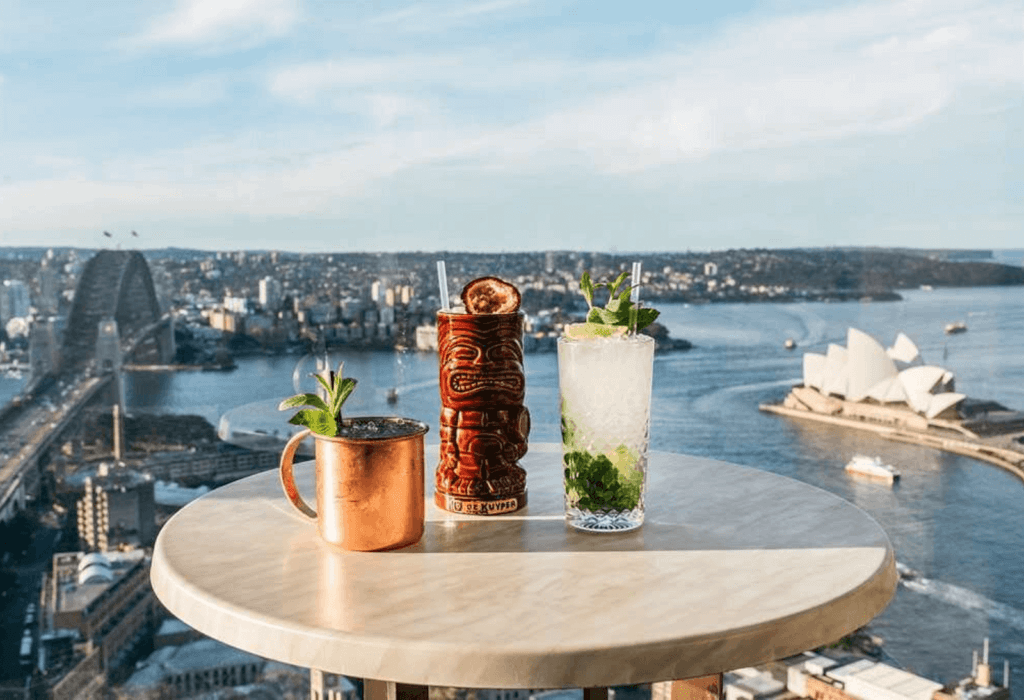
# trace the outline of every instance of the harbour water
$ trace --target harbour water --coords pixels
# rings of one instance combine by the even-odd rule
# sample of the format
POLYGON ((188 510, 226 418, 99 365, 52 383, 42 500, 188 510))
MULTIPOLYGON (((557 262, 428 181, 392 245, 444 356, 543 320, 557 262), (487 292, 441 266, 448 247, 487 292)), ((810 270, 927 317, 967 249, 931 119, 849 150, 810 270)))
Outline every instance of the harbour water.
MULTIPOLYGON (((918 344, 927 362, 942 365, 955 372, 958 391, 1024 411, 1024 288, 981 288, 907 292, 903 302, 856 303, 664 305, 662 319, 674 337, 690 339, 697 347, 689 352, 660 355, 655 360, 651 449, 704 455, 775 472, 828 490, 858 505, 878 520, 893 540, 899 562, 921 574, 916 580, 901 585, 893 604, 872 623, 871 630, 885 639, 885 650, 906 668, 943 682, 963 677, 971 671, 971 652, 990 636, 996 679, 1001 680, 1003 658, 1010 660, 1012 685, 1024 688, 1024 483, 995 466, 917 446, 888 442, 876 436, 762 413, 757 404, 780 400, 801 375, 802 351, 823 352, 829 342, 844 344, 847 326, 859 327, 888 345, 902 330, 918 344), (842 468, 855 453, 877 455, 903 474, 895 487, 857 480, 842 468), (967 333, 947 337, 943 326, 958 319, 968 325, 967 333), (787 337, 797 342, 795 351, 783 348, 787 337)), ((216 424, 225 412, 251 403, 251 410, 233 412, 268 431, 286 423, 272 405, 293 392, 293 376, 299 356, 239 358, 237 370, 226 372, 137 373, 126 382, 129 411, 199 414, 216 424)), ((361 382, 345 407, 349 415, 402 415, 426 421, 431 427, 427 442, 436 441, 439 410, 436 356, 423 353, 352 352, 333 356, 346 361, 345 373, 361 382), (397 386, 399 401, 389 405, 386 394, 397 386)), ((527 355, 527 404, 533 417, 532 441, 559 441, 557 370, 555 354, 527 355)), ((314 368, 307 358, 297 374, 305 375, 314 368)))

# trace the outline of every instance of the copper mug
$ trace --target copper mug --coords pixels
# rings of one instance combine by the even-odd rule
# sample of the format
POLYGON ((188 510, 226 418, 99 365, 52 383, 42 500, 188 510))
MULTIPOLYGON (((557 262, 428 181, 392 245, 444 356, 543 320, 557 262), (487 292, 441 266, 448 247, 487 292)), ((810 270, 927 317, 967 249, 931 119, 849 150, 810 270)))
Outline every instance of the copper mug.
POLYGON ((315 522, 323 541, 342 550, 369 551, 393 549, 416 543, 423 536, 425 515, 424 456, 424 436, 428 429, 426 423, 402 418, 354 418, 344 421, 374 421, 379 424, 398 423, 408 428, 402 435, 361 438, 314 435, 307 428, 292 436, 282 452, 279 470, 281 483, 286 497, 298 511, 315 522), (309 507, 298 492, 293 473, 294 455, 300 443, 311 434, 315 438, 316 511, 309 507))

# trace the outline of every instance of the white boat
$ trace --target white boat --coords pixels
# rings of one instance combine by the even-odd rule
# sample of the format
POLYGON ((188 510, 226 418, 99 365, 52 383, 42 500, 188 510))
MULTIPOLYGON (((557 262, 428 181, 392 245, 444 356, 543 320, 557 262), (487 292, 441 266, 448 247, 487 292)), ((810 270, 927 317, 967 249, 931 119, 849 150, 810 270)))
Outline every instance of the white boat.
POLYGON ((862 455, 855 455, 847 464, 845 468, 850 473, 891 483, 900 478, 899 472, 889 465, 885 464, 877 457, 870 457, 862 455))
POLYGON ((962 333, 967 331, 967 324, 961 321, 956 322, 952 322, 947 324, 944 329, 946 334, 955 334, 962 333))

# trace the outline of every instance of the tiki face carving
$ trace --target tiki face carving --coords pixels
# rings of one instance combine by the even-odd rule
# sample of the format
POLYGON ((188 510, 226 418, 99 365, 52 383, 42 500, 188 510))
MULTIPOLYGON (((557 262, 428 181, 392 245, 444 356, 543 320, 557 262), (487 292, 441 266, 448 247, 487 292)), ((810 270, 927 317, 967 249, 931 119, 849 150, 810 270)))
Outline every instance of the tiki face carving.
POLYGON ((521 336, 521 323, 499 323, 497 315, 476 317, 465 315, 452 319, 447 325, 449 330, 443 334, 439 325, 439 353, 443 361, 440 367, 442 401, 444 405, 458 410, 475 407, 522 404, 525 393, 521 336), (485 323, 466 323, 464 319, 481 318, 485 323))
POLYGON ((470 501, 488 501, 518 499, 513 510, 525 504, 525 471, 515 463, 526 453, 530 425, 529 414, 523 403, 525 392, 522 343, 523 317, 519 314, 452 314, 440 312, 438 316, 438 336, 442 409, 440 423, 441 455, 435 481, 439 506, 444 495, 470 501))

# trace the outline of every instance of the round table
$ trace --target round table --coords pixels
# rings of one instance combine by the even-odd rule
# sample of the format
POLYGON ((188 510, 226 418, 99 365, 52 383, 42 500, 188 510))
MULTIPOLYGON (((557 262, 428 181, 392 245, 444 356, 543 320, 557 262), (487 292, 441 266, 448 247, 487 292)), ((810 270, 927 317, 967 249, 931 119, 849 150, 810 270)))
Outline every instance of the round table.
MULTIPOLYGON (((768 472, 704 458, 657 452, 650 453, 645 525, 633 532, 601 534, 579 532, 564 524, 560 444, 532 444, 522 463, 527 472, 528 508, 500 517, 455 515, 438 510, 428 497, 425 534, 419 543, 399 550, 373 553, 333 551, 319 538, 315 525, 296 512, 284 497, 275 469, 215 489, 176 513, 158 535, 152 562, 152 587, 169 611, 202 633, 257 655, 313 669, 405 684, 493 688, 597 687, 689 678, 761 663, 829 643, 872 620, 893 597, 898 581, 892 544, 880 526, 859 508, 821 489, 768 472)), ((314 494, 313 462, 295 466, 301 493, 314 494)), ((428 446, 425 492, 429 495, 438 447, 428 446)))

